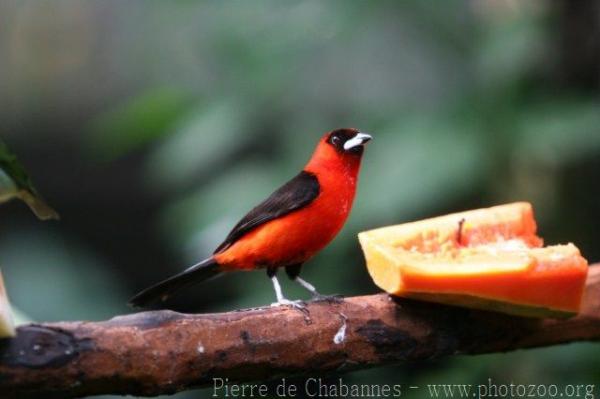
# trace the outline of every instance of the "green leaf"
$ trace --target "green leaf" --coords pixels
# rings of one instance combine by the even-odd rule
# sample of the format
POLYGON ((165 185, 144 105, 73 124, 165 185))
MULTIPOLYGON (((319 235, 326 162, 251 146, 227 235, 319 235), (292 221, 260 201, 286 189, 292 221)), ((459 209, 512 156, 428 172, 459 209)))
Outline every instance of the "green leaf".
POLYGON ((0 167, 5 174, 0 179, 1 189, 0 193, 4 195, 8 194, 13 195, 21 189, 25 189, 35 193, 35 190, 32 184, 31 180, 22 166, 18 161, 15 155, 12 154, 4 142, 0 140, 0 167))
POLYGON ((50 219, 59 219, 58 213, 48 205, 43 200, 35 188, 30 178, 23 167, 19 162, 14 154, 12 154, 4 142, 0 139, 0 203, 16 198, 20 199, 26 203, 39 219, 45 220, 50 219))

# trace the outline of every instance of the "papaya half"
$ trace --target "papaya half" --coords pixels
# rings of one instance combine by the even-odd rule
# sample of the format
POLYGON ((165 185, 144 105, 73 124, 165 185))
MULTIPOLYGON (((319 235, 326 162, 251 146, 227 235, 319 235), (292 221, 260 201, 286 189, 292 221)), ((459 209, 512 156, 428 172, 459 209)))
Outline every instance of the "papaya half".
POLYGON ((543 241, 536 233, 536 225, 531 204, 524 202, 510 204, 452 214, 425 220, 381 228, 360 233, 359 238, 366 260, 368 271, 377 286, 390 294, 421 300, 488 310, 523 316, 565 318, 577 314, 580 308, 589 266, 576 246, 571 244, 543 247, 543 241))

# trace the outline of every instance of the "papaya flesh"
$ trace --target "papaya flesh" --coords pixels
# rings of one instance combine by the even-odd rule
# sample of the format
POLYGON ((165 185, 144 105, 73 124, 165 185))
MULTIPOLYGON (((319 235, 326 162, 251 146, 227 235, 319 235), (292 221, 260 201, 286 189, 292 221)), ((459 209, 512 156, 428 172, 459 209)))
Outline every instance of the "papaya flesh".
POLYGON ((571 244, 543 247, 543 241, 536 233, 536 224, 531 203, 519 202, 489 208, 457 213, 415 222, 381 228, 360 233, 359 238, 366 260, 368 270, 376 285, 390 294, 422 300, 532 317, 569 317, 577 314, 580 308, 588 270, 587 261, 581 255, 577 247, 571 244))

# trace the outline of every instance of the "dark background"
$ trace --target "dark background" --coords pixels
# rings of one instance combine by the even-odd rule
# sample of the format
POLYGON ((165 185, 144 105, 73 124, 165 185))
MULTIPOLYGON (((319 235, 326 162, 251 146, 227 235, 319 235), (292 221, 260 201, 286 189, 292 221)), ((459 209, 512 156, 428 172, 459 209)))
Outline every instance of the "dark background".
MULTIPOLYGON (((13 1, 0 2, 0 135, 17 154, 48 201, 62 214, 61 222, 39 223, 22 203, 13 202, 0 208, 0 260, 13 304, 31 320, 99 320, 130 311, 125 302, 136 291, 207 256, 240 216, 303 166, 321 134, 336 127, 354 126, 375 135, 365 155, 357 197, 350 220, 336 240, 304 268, 303 275, 324 293, 363 294, 378 292, 366 272, 355 234, 362 230, 470 208, 526 199, 534 204, 542 235, 548 243, 575 242, 590 261, 600 261, 598 234, 600 215, 600 2, 592 1, 216 1, 13 1)), ((600 348, 593 344, 575 344, 558 347, 376 369, 346 375, 345 383, 425 384, 430 383, 486 383, 489 376, 500 383, 600 384, 600 348)), ((241 273, 190 289, 169 303, 172 309, 189 312, 212 312, 266 304, 275 300, 270 283, 263 273, 241 273)), ((283 289, 292 298, 306 295, 286 281, 283 289)), ((176 397, 198 397, 198 393, 183 393, 176 397)), ((427 396, 422 391, 409 393, 414 397, 427 396)))

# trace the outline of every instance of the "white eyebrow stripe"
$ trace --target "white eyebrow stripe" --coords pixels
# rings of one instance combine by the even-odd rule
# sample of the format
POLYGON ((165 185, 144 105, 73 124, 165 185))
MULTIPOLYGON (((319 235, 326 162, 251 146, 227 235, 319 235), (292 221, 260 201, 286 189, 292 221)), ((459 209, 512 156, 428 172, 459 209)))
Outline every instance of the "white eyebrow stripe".
POLYGON ((356 136, 349 140, 345 142, 343 146, 344 150, 349 150, 357 146, 361 145, 365 142, 372 138, 371 137, 371 136, 367 134, 363 133, 358 133, 356 136))

